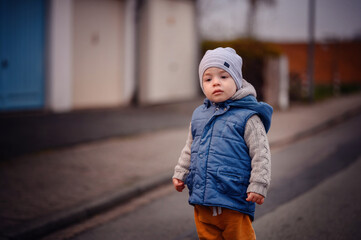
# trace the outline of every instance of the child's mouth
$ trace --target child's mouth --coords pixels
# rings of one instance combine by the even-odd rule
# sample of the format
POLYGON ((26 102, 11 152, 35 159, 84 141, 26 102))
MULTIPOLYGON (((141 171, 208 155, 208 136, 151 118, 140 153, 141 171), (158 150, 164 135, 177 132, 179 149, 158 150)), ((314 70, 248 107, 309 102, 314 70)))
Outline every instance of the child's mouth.
POLYGON ((223 91, 221 90, 216 90, 212 93, 215 95, 217 95, 223 93, 223 91))

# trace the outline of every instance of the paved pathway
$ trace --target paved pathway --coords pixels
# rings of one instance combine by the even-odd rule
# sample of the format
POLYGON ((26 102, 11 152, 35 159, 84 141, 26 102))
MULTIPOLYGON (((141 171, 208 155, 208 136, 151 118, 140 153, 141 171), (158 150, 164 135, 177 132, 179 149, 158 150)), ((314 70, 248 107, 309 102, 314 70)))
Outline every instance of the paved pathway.
POLYGON ((359 183, 361 167, 361 155, 357 161, 350 166, 306 193, 288 203, 283 205, 274 211, 255 221, 254 226, 257 233, 257 238, 270 240, 291 239, 295 240, 308 239, 317 239, 324 240, 328 239, 347 240, 355 240, 360 239, 361 233, 360 223, 361 221, 361 205, 359 204, 361 200, 361 193, 359 183))

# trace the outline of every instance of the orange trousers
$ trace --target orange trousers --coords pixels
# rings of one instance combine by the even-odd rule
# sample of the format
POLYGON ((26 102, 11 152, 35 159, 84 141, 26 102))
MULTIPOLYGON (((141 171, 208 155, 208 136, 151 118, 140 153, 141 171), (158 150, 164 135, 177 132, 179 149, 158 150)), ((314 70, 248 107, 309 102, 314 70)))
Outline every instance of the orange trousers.
POLYGON ((246 240, 255 240, 256 238, 254 230, 252 226, 251 220, 249 216, 234 210, 223 208, 221 213, 214 217, 213 211, 213 207, 208 207, 199 205, 195 205, 194 210, 195 220, 198 236, 200 240, 239 240, 237 239, 246 240))

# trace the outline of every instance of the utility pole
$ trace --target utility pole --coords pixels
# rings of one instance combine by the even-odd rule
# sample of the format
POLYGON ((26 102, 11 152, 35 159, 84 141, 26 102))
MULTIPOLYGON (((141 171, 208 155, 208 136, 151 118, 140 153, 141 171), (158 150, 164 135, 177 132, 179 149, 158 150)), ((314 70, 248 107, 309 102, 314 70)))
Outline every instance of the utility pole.
POLYGON ((309 34, 308 53, 307 68, 308 88, 308 98, 310 102, 314 102, 314 73, 315 43, 315 1, 317 0, 309 0, 309 17, 308 26, 309 34))

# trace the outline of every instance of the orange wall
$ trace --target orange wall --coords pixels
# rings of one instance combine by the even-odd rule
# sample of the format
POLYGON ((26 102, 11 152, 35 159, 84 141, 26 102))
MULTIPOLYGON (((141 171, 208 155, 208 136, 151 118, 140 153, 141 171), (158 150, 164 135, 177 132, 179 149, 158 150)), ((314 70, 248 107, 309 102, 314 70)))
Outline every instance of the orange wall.
MULTIPOLYGON (((334 78, 339 77, 341 84, 354 83, 361 83, 361 41, 355 42, 325 43, 317 43, 315 46, 315 64, 314 75, 316 84, 331 84, 334 78)), ((307 43, 280 43, 276 45, 281 49, 281 51, 288 56, 290 72, 299 74, 302 80, 306 82, 307 64, 307 43)))

